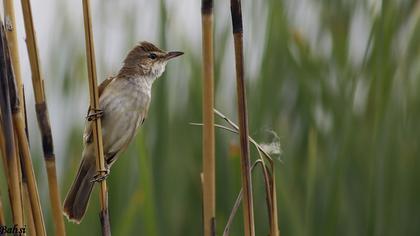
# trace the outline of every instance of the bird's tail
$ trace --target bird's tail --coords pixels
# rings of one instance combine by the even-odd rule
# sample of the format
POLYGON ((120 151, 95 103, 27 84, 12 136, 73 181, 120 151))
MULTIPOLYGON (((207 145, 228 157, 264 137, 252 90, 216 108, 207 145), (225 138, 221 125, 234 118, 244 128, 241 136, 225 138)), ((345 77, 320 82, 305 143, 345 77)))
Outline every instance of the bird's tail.
POLYGON ((68 219, 68 220, 78 224, 80 223, 86 211, 90 197, 94 184, 92 181, 96 173, 95 158, 94 156, 85 156, 89 155, 88 152, 84 152, 83 156, 78 172, 74 181, 65 199, 63 213, 68 219))

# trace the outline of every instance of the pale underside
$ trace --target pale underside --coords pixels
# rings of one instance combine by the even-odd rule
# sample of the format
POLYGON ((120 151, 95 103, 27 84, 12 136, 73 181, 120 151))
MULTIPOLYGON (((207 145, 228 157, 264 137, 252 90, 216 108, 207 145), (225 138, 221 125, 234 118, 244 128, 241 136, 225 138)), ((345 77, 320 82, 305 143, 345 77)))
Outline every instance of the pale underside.
MULTIPOLYGON (((150 102, 151 94, 151 83, 142 78, 111 78, 104 82, 106 88, 100 87, 100 95, 99 102, 100 108, 103 112, 101 119, 102 124, 103 148, 106 162, 109 168, 116 159, 115 157, 126 148, 136 134, 139 127, 143 122, 146 117, 150 102)), ((91 122, 86 122, 84 134, 84 144, 85 148, 84 153, 95 151, 92 139, 91 122)), ((87 155, 91 157, 96 155, 87 155)))

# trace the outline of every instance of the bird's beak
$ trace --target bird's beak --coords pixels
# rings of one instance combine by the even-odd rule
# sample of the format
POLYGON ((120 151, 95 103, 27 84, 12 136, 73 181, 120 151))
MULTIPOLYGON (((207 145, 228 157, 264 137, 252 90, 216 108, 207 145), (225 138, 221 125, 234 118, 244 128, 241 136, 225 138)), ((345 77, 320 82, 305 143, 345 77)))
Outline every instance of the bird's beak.
POLYGON ((183 52, 175 51, 170 51, 172 52, 168 52, 166 55, 166 58, 167 60, 180 56, 184 54, 183 52))

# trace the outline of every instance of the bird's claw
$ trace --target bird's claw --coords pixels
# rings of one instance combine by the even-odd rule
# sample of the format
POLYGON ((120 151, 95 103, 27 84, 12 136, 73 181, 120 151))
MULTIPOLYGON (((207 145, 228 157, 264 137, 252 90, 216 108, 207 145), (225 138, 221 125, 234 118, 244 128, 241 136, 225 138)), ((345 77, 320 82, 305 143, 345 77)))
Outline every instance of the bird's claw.
POLYGON ((109 169, 104 169, 106 170, 101 170, 97 172, 99 173, 95 175, 90 182, 101 182, 105 180, 109 175, 109 169))
POLYGON ((92 109, 88 112, 90 113, 86 116, 86 118, 88 121, 92 121, 102 117, 103 115, 103 110, 100 109, 96 110, 92 109))

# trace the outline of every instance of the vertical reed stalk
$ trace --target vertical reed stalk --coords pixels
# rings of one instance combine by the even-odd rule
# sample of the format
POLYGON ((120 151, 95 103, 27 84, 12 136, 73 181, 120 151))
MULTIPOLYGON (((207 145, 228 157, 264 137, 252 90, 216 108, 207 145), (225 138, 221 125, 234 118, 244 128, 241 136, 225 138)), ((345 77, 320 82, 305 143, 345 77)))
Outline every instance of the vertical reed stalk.
MULTIPOLYGON (((32 213, 34 216, 35 226, 37 235, 45 235, 45 228, 38 192, 30 154, 28 141, 25 130, 25 123, 22 115, 20 103, 16 86, 16 82, 14 76, 7 45, 7 40, 3 38, 4 48, 4 57, 6 64, 7 79, 9 87, 9 91, 8 91, 10 106, 12 114, 14 131, 16 136, 5 136, 7 137, 17 139, 20 155, 22 170, 27 177, 30 201, 31 203, 32 213)), ((22 194, 18 195, 22 203, 22 194)), ((2 37, 4 37, 4 32, 2 32, 2 37)), ((19 176, 19 172, 14 174, 19 176)), ((15 155, 19 155, 17 151, 15 155)), ((21 163, 17 163, 18 167, 21 163)))
POLYGON ((202 0, 202 6, 201 10, 202 16, 202 42, 203 64, 203 112, 203 182, 203 208, 204 236, 213 236, 216 234, 215 223, 216 207, 215 184, 215 148, 214 125, 214 115, 213 111, 214 103, 214 68, 213 45, 213 0, 202 0))
POLYGON ((27 48, 31 67, 33 88, 34 90, 35 102, 38 124, 41 133, 42 139, 44 158, 45 164, 46 166, 50 200, 53 215, 53 219, 55 226, 55 235, 64 236, 65 234, 64 220, 63 219, 61 201, 57 177, 54 151, 53 146, 53 142, 46 101, 44 87, 44 82, 42 78, 39 59, 38 49, 36 39, 31 7, 29 0, 23 0, 21 1, 24 20, 25 30, 27 38, 27 48))
POLYGON ((36 235, 36 232, 34 220, 32 208, 30 202, 29 191, 26 178, 24 175, 24 172, 22 172, 22 181, 23 207, 25 210, 24 214, 25 224, 26 225, 28 226, 29 234, 30 235, 36 235))
MULTIPOLYGON (((249 136, 249 140, 255 147, 259 155, 259 159, 255 162, 251 168, 251 173, 256 165, 260 163, 263 174, 266 193, 266 198, 269 218, 270 232, 269 236, 279 236, 278 218, 277 209, 277 198, 276 191, 275 174, 274 163, 272 158, 253 138, 249 136), (270 170, 264 160, 264 158, 267 159, 270 164, 270 170)), ((223 126, 216 124, 215 126, 234 133, 239 134, 239 127, 232 121, 220 112, 218 110, 214 109, 215 114, 226 121, 233 129, 223 126)), ((223 235, 225 236, 229 235, 230 224, 232 224, 234 215, 235 215, 240 202, 242 199, 242 195, 243 189, 241 189, 230 216, 225 228, 223 235)))
MULTIPOLYGON (((22 198, 24 213, 24 217, 25 223, 28 227, 29 232, 28 230, 29 235, 36 235, 36 230, 34 220, 33 211, 31 206, 30 199, 28 184, 26 174, 23 170, 22 173, 22 179, 22 198)), ((25 129, 27 140, 29 140, 28 129, 26 111, 26 103, 25 96, 24 87, 22 84, 22 90, 21 88, 22 94, 23 96, 21 101, 23 102, 22 107, 23 105, 23 109, 22 111, 24 115, 25 125, 25 129)), ((24 165, 22 156, 20 159, 20 169, 24 165)))
POLYGON ((19 227, 23 227, 23 215, 20 183, 19 176, 20 170, 18 167, 18 155, 15 143, 15 137, 13 132, 13 128, 11 104, 11 99, 9 95, 10 82, 8 76, 8 70, 12 69, 7 63, 7 59, 6 59, 8 48, 3 23, 0 18, 0 43, 1 41, 0 50, 0 101, 2 124, 2 133, 4 140, 4 157, 6 160, 5 171, 7 175, 10 203, 12 211, 13 224, 15 224, 19 227))
MULTIPOLYGON (((94 47, 94 43, 93 34, 90 11, 90 0, 82 0, 83 6, 84 25, 85 33, 86 48, 86 52, 88 67, 89 86, 90 96, 90 109, 94 111, 98 111, 100 109, 99 104, 99 97, 97 84, 96 67, 94 47)), ((103 148, 101 124, 101 119, 100 118, 92 120, 92 126, 93 138, 96 149, 96 158, 97 169, 99 173, 104 174, 105 172, 105 165, 103 152, 103 148)), ((102 235, 111 235, 111 231, 110 226, 108 208, 108 197, 107 184, 105 179, 100 182, 100 208, 101 206, 100 218, 102 229, 102 235)))
MULTIPOLYGON (((8 42, 10 53, 11 62, 13 67, 14 77, 18 94, 19 101, 24 103, 24 96, 23 85, 21 77, 20 63, 18 46, 16 25, 14 9, 14 4, 12 0, 4 0, 3 2, 4 6, 6 23, 6 37, 8 42)), ((30 235, 35 234, 35 229, 33 219, 33 212, 30 203, 29 192, 27 183, 27 179, 24 171, 22 171, 22 183, 21 187, 22 195, 22 203, 24 219, 25 224, 29 224, 29 231, 30 235)), ((24 116, 26 121, 26 110, 24 106, 24 109, 20 109, 16 112, 20 113, 19 116, 24 116)), ((16 150, 19 150, 19 146, 17 144, 16 146, 16 150)), ((27 132, 27 127, 25 121, 25 129, 27 132)), ((22 162, 22 154, 20 154, 20 158, 22 162)), ((16 144, 19 143, 15 139, 16 144)), ((21 162, 17 164, 23 165, 21 162)))
POLYGON ((237 96, 239 123, 239 127, 241 164, 242 177, 243 193, 243 204, 244 220, 245 236, 254 236, 255 232, 253 206, 252 181, 251 176, 248 136, 248 127, 247 114, 246 97, 244 75, 243 40, 243 28, 242 21, 241 4, 240 0, 231 0, 231 11, 233 31, 235 50, 236 73, 237 91, 237 96))
MULTIPOLYGON (((228 236, 230 233, 230 228, 233 222, 234 216, 235 218, 236 213, 239 208, 241 202, 243 198, 243 188, 241 188, 238 195, 233 207, 231 211, 231 213, 226 224, 223 234, 223 236, 228 236)), ((257 160, 252 166, 251 169, 251 173, 257 165, 258 164, 264 165, 262 161, 261 160, 257 160)))
POLYGON ((27 178, 27 184, 29 192, 29 196, 35 225, 35 228, 37 235, 46 235, 44 221, 38 191, 30 153, 28 140, 26 134, 24 124, 24 120, 19 110, 22 108, 18 105, 13 113, 13 121, 15 134, 17 135, 17 139, 19 143, 22 171, 24 171, 27 178))
POLYGON ((23 102, 23 89, 21 77, 20 61, 19 54, 16 27, 13 0, 4 0, 3 3, 6 22, 5 21, 6 27, 6 36, 8 43, 10 52, 10 56, 13 67, 14 76, 15 76, 16 85, 18 90, 19 100, 23 102))

